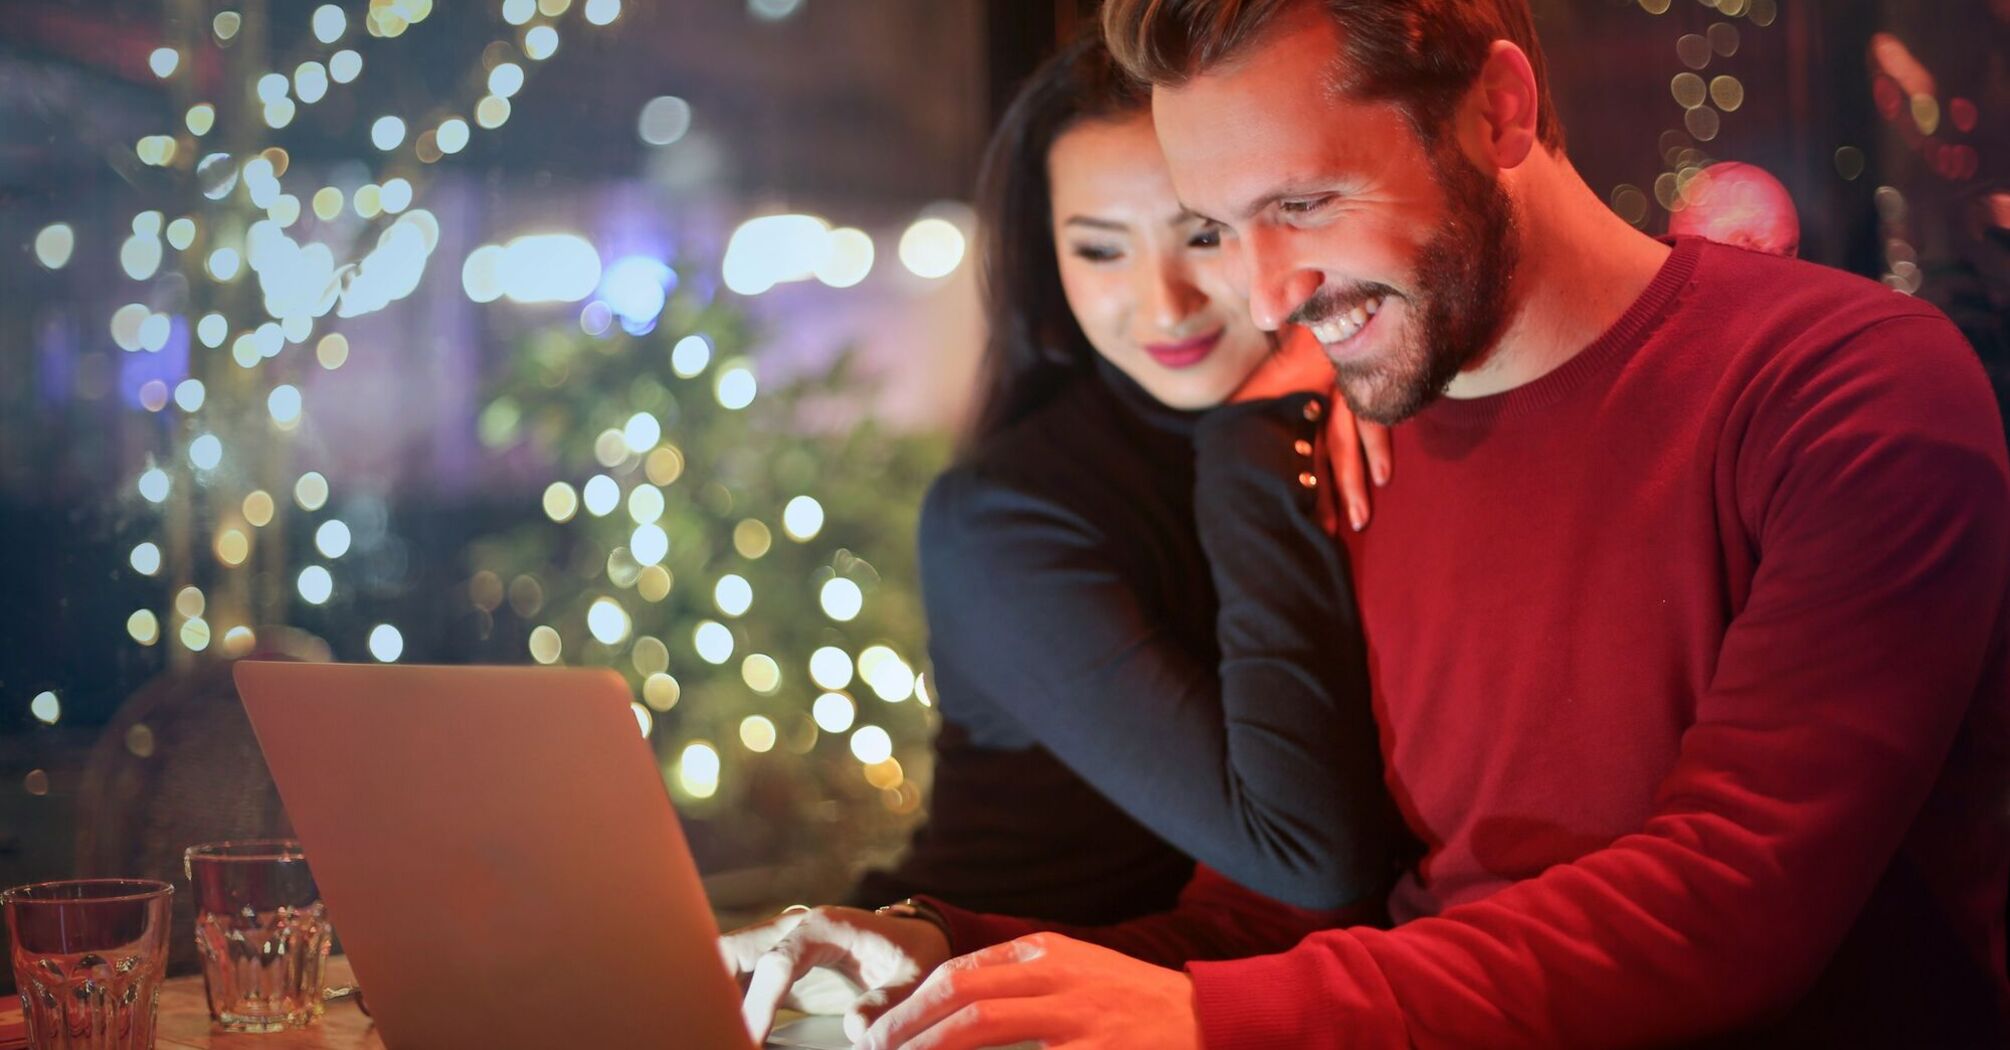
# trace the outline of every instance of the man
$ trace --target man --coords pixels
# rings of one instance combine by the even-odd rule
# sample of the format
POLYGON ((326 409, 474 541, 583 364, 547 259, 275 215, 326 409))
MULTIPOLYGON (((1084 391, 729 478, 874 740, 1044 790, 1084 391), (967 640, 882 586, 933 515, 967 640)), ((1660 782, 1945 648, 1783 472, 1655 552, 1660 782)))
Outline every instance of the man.
POLYGON ((1356 414, 1393 423, 1402 480, 1379 494, 1374 527, 1350 541, 1391 788, 1427 851, 1389 898, 1394 928, 1322 928, 1282 951, 1319 918, 1277 908, 1203 871, 1174 913, 1076 935, 1129 953, 940 905, 918 920, 814 913, 768 962, 741 961, 768 1004, 804 966, 834 963, 869 985, 867 1046, 1367 1047, 1653 1045, 1658 1044, 2006 1046, 2003 914, 2010 873, 2010 471, 1992 395, 1972 354, 1943 316, 1907 297, 1813 265, 1687 240, 1657 243, 1614 217, 1568 163, 1525 0, 1110 0, 1103 25, 1119 60, 1154 84, 1154 118, 1181 196, 1238 250, 1259 324, 1303 323, 1321 338, 1356 414))

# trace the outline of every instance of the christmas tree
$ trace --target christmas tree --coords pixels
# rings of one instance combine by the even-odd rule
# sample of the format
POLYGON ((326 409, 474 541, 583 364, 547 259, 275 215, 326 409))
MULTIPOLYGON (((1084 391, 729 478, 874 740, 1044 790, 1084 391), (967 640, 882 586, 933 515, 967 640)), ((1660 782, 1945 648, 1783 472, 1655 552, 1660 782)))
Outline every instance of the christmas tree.
POLYGON ((924 630, 916 585, 913 532, 919 497, 944 452, 938 439, 888 432, 869 417, 870 390, 844 357, 826 372, 765 390, 750 356, 749 322, 737 304, 662 266, 652 277, 669 294, 661 312, 628 323, 590 303, 580 323, 539 331, 516 346, 479 418, 481 439, 498 452, 527 446, 555 475, 515 524, 470 545, 469 600, 487 616, 496 659, 617 667, 634 686, 638 725, 652 740, 707 869, 746 867, 787 857, 822 874, 800 892, 832 892, 842 872, 823 862, 884 853, 897 845, 919 804, 931 700, 920 668, 924 630), (733 815, 707 828, 707 815, 733 815))

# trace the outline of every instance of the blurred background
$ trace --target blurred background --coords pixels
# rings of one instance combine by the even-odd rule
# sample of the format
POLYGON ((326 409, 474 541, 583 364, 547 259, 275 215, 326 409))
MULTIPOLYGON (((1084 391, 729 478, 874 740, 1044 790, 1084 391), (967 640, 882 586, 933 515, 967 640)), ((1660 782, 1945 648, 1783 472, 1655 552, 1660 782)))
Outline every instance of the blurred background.
MULTIPOLYGON (((0 885, 83 873, 170 874, 189 842, 286 829, 228 679, 227 661, 253 652, 304 660, 605 665, 622 670, 725 920, 840 893, 862 866, 893 857, 927 793, 932 706, 913 555, 915 510, 961 419, 980 339, 969 197, 984 136, 1024 72, 1093 13, 1077 0, 267 0, 0 0, 0 885)), ((2005 390, 2010 264, 2010 0, 1537 0, 1574 162, 1621 216, 1657 234, 1674 224, 1847 268, 1932 302, 1956 318, 2005 390)))

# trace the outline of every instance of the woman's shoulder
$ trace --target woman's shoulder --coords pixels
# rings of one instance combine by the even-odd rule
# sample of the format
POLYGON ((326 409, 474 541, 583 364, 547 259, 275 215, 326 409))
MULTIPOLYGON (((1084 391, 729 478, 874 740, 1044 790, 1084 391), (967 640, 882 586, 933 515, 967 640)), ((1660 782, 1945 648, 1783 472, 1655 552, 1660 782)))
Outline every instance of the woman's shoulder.
POLYGON ((1035 409, 980 441, 933 481, 922 508, 921 537, 924 549, 988 538, 1000 529, 1020 530, 1033 523, 1079 534, 1093 534, 1098 477, 1106 486, 1112 458, 1124 458, 1126 446, 1112 416, 1122 409, 1092 375, 1073 378, 1035 409))

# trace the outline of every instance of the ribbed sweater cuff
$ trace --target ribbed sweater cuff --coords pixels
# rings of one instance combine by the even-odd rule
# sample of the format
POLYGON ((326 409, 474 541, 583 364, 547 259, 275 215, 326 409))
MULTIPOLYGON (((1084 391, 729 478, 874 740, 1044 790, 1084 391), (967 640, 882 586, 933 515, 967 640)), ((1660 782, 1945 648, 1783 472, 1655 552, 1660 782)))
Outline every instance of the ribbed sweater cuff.
POLYGON ((928 902, 944 920, 952 956, 963 955, 990 946, 1042 931, 1046 927, 1034 921, 1007 916, 981 913, 959 908, 932 896, 919 895, 914 899, 928 902))
POLYGON ((1185 967, 1194 984, 1195 1010, 1205 1050, 1270 1050, 1274 1048, 1370 1050, 1405 1050, 1408 1045, 1406 1026, 1382 975, 1367 950, 1344 931, 1326 931, 1284 953, 1220 962, 1192 962, 1185 967))

